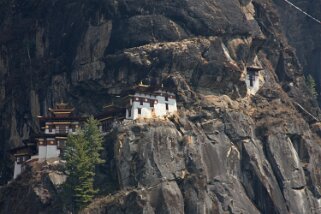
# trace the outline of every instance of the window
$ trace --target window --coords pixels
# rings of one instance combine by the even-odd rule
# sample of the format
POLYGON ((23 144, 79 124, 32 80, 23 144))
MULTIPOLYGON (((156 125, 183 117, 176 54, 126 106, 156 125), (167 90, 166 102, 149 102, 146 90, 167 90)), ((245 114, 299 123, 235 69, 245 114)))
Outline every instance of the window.
POLYGON ((58 148, 64 148, 65 146, 65 141, 63 140, 58 140, 58 148))
POLYGON ((169 107, 167 103, 166 104, 166 110, 169 110, 169 107))
POLYGON ((140 105, 143 105, 143 100, 141 98, 140 103, 140 105))
POLYGON ((53 127, 52 126, 49 126, 49 131, 51 134, 53 127))
POLYGON ((150 103, 150 107, 154 107, 154 101, 151 101, 150 103))
POLYGON ((60 126, 56 126, 56 132, 59 133, 68 133, 69 131, 69 130, 68 126, 62 125, 58 125, 60 126))
POLYGON ((138 108, 138 114, 141 115, 141 108, 138 108))
POLYGON ((250 86, 253 87, 254 85, 255 78, 255 74, 254 74, 251 72, 250 71, 249 76, 250 86))
POLYGON ((165 101, 168 101, 168 96, 165 96, 165 101))
POLYGON ((127 109, 128 113, 128 117, 131 117, 131 108, 129 108, 127 109))
POLYGON ((17 163, 20 164, 23 162, 23 158, 22 157, 18 157, 17 159, 17 163))

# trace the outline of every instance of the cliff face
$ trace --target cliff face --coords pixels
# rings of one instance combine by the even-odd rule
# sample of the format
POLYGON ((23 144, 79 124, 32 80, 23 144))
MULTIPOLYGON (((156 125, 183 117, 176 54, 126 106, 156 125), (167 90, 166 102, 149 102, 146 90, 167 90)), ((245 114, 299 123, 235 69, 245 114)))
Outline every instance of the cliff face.
MULTIPOLYGON (((277 9, 278 9, 280 16, 280 20, 284 30, 284 32, 290 43, 296 50, 296 54, 300 61, 303 67, 304 74, 311 74, 315 79, 317 83, 318 89, 320 92, 320 64, 321 60, 320 51, 321 43, 320 39, 321 31, 320 27, 317 27, 314 21, 299 13, 290 7, 286 7, 285 3, 281 1, 277 3, 278 5, 277 9)), ((305 11, 314 16, 320 18, 321 14, 321 10, 314 10, 321 7, 321 1, 314 1, 313 3, 308 1, 299 1, 295 0, 294 3, 305 11)))
MULTIPOLYGON (((142 80, 155 80, 175 90, 179 106, 178 114, 165 120, 150 120, 119 123, 105 141, 107 164, 99 168, 97 184, 106 195, 111 192, 110 184, 117 184, 111 194, 96 200, 85 209, 84 213, 303 213, 320 213, 320 159, 321 125, 318 118, 320 113, 317 103, 306 88, 303 71, 309 72, 309 66, 313 66, 314 70, 320 70, 317 58, 320 53, 318 36, 313 32, 319 32, 320 28, 295 12, 297 19, 288 19, 294 11, 285 4, 272 1, 226 1, 220 0, 178 1, 110 1, 34 0, 26 2, 15 0, 7 0, 0 4, 0 121, 1 182, 5 183, 12 175, 12 166, 7 149, 17 146, 32 133, 38 131, 35 116, 46 113, 46 109, 62 99, 76 106, 81 115, 98 113, 104 104, 109 102, 115 93, 142 80), (245 82, 245 70, 248 65, 261 65, 265 69, 260 74, 261 89, 253 96, 248 95, 245 82), (294 32, 291 26, 303 25, 294 32), (310 34, 306 40, 302 37, 306 32, 310 34)), ((36 169, 25 179, 30 188, 15 188, 25 184, 20 180, 3 187, 0 192, 0 213, 9 213, 17 199, 33 199, 34 209, 23 209, 31 203, 21 203, 16 213, 51 213, 61 209, 56 201, 56 190, 52 188, 53 180, 44 184, 35 180, 36 169)), ((318 1, 306 1, 305 7, 318 8, 318 1)))

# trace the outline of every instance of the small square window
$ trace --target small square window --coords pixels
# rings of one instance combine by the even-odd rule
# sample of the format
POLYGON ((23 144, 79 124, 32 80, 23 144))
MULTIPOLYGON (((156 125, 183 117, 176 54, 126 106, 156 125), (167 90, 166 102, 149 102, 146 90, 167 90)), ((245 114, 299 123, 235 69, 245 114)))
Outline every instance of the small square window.
POLYGON ((141 108, 138 108, 138 114, 141 115, 141 108))
POLYGON ((63 140, 59 140, 58 142, 58 146, 57 144, 58 148, 64 148, 65 146, 65 141, 63 140))

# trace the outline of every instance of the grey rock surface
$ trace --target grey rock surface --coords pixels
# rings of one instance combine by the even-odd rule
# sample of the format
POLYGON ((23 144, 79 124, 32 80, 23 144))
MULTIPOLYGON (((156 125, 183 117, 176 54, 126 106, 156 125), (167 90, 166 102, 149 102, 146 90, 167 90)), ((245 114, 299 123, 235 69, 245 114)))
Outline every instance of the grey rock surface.
MULTIPOLYGON (((161 83, 175 91, 179 108, 178 113, 172 117, 161 120, 124 121, 115 125, 113 130, 105 139, 105 150, 102 156, 108 161, 97 169, 96 187, 101 189, 101 195, 84 209, 82 213, 200 213, 267 213, 320 213, 321 159, 321 139, 320 110, 317 102, 307 88, 303 74, 320 70, 319 28, 296 13, 292 19, 293 10, 283 3, 267 0, 214 1, 206 0, 191 1, 93 0, 61 0, 53 1, 31 0, 26 2, 15 0, 5 0, 0 6, 0 179, 2 186, 0 190, 0 213, 64 213, 59 197, 60 169, 43 166, 34 166, 15 181, 6 184, 12 177, 13 163, 8 151, 20 145, 22 140, 39 131, 36 115, 46 115, 46 109, 62 99, 77 107, 77 114, 84 115, 100 113, 103 105, 112 101, 114 95, 141 81, 152 81, 161 83), (261 89, 254 95, 248 95, 245 80, 246 66, 259 65, 264 68, 260 75, 261 89)), ((305 1, 299 4, 318 16, 320 12, 315 10, 320 4, 316 1, 305 1)))

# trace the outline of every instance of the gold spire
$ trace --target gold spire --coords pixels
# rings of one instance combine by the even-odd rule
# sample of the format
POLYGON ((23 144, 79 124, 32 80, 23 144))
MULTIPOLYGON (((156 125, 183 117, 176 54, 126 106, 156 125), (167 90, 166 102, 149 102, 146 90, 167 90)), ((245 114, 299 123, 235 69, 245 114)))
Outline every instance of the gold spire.
POLYGON ((144 83, 141 81, 140 82, 138 85, 138 86, 143 87, 149 87, 149 85, 142 84, 144 83))

